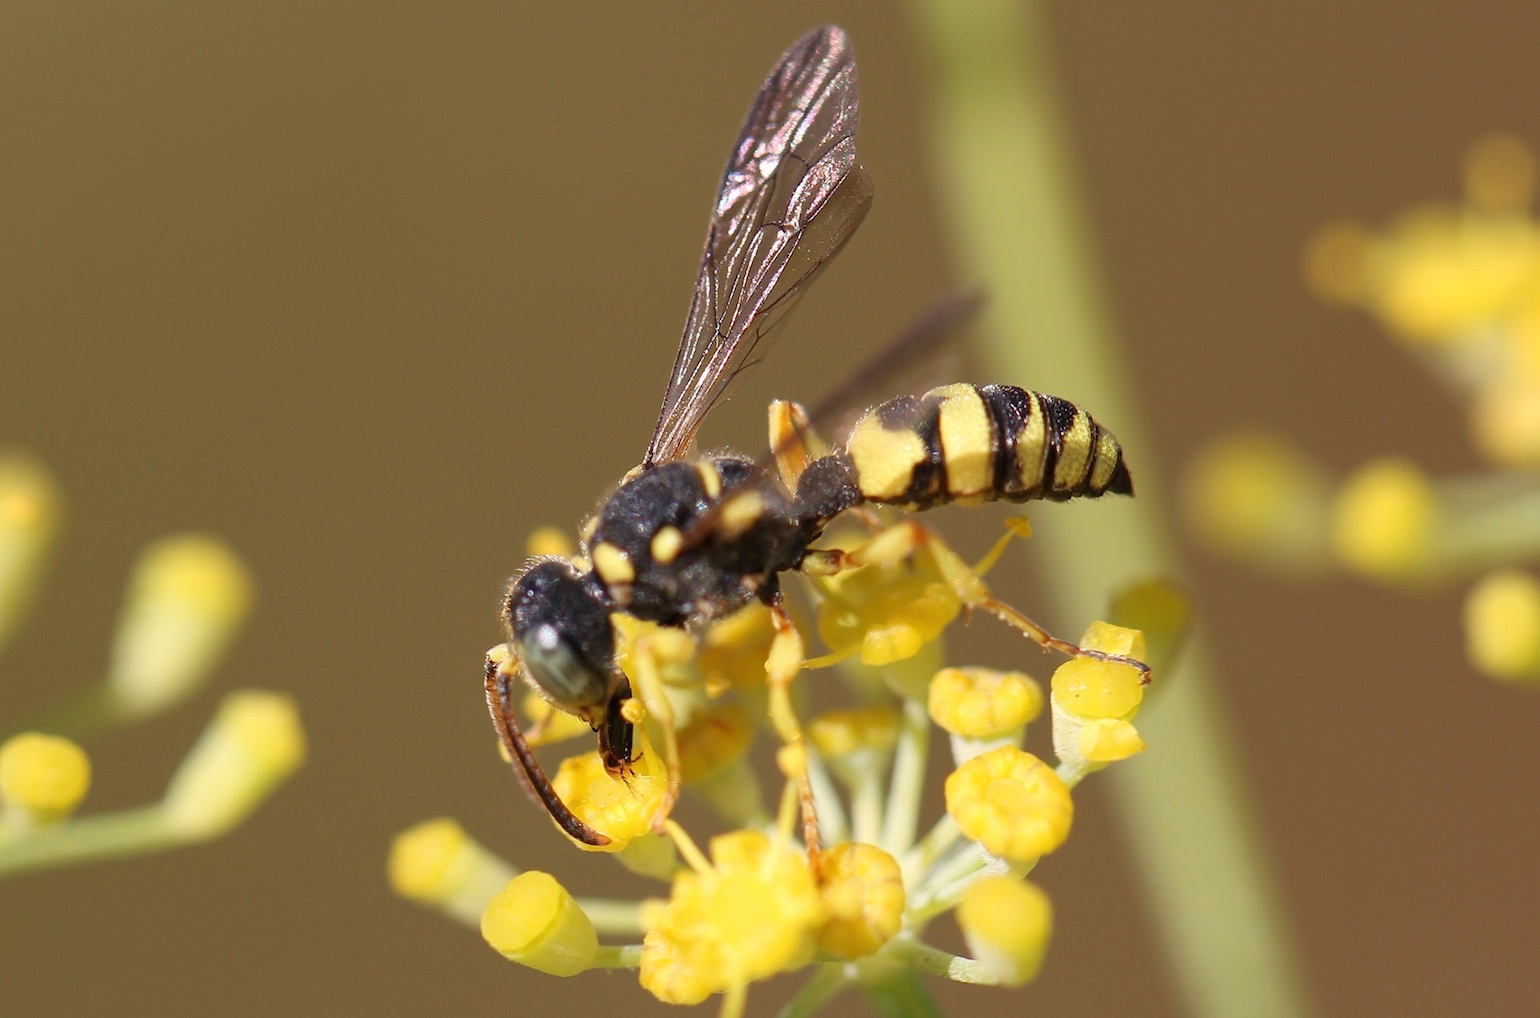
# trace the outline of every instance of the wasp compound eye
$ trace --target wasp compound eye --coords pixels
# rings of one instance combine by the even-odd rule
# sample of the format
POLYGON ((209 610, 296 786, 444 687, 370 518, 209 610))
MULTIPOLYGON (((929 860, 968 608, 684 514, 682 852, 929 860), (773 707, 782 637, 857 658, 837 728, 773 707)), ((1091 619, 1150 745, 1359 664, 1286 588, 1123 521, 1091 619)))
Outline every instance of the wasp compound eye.
POLYGON ((578 576, 568 562, 548 561, 536 564, 512 587, 506 602, 506 620, 511 637, 528 674, 551 702, 598 727, 617 686, 613 631, 606 606, 588 578, 578 576))
POLYGON ((608 703, 610 678, 596 671, 573 646, 569 644, 553 624, 544 624, 519 643, 520 656, 531 677, 551 701, 581 716, 587 717, 592 707, 608 703))

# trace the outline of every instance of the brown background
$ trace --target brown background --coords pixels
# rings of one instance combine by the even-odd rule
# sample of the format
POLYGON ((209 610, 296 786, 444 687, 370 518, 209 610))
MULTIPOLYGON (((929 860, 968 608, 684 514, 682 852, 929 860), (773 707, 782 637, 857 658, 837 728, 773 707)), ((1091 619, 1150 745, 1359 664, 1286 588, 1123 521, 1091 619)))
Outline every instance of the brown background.
MULTIPOLYGON (((35 621, 4 661, 4 719, 14 722, 98 676, 126 567, 143 542, 176 528, 224 533, 250 560, 262 586, 258 614, 217 686, 272 685, 300 697, 313 746, 309 768, 247 826, 220 844, 160 857, 17 879, 0 886, 0 1010, 7 1014, 662 1014, 626 975, 558 981, 504 964, 471 933, 389 896, 381 872, 388 837, 411 821, 449 813, 494 847, 596 894, 639 889, 606 860, 573 857, 497 763, 479 698, 478 655, 496 637, 492 601, 536 523, 572 524, 642 450, 682 318, 712 187, 746 101, 780 48, 813 23, 840 20, 857 40, 864 92, 862 150, 880 185, 874 215, 813 295, 758 382, 713 422, 710 438, 757 446, 766 393, 812 398, 951 280, 928 173, 920 55, 901 8, 875 2, 612 5, 257 4, 51 2, 0 7, 0 432, 51 463, 70 498, 68 530, 35 621)), ((1299 284, 1299 249, 1316 224, 1345 215, 1379 220, 1415 201, 1456 194, 1458 159, 1472 136, 1502 127, 1540 145, 1540 9, 1526 6, 1308 3, 1268 12, 1225 4, 1059 4, 1052 27, 1107 271, 1161 454, 1138 469, 1173 472, 1203 438, 1244 420, 1284 428, 1339 469, 1384 451, 1410 453, 1442 471, 1473 467, 1458 411, 1362 317, 1318 307, 1299 284)), ((1327 1015, 1517 1013, 1538 1001, 1536 699, 1475 677, 1461 661, 1455 591, 1415 600, 1342 580, 1292 587, 1198 555, 1195 575, 1315 995, 1327 1015)), ((1038 870, 1060 909, 1059 936, 1039 985, 1016 994, 946 988, 949 1010, 1074 1015, 1179 1013, 1109 811, 1096 781, 1085 787, 1074 840, 1038 870)), ((211 708, 213 693, 167 717, 96 743, 96 809, 152 799, 211 708)), ((997 526, 995 513, 946 513, 939 522, 965 544, 997 526)), ((1029 603, 1030 548, 1009 563, 1008 593, 1029 603)), ((761 1012, 785 996, 780 983, 753 993, 761 1012)))

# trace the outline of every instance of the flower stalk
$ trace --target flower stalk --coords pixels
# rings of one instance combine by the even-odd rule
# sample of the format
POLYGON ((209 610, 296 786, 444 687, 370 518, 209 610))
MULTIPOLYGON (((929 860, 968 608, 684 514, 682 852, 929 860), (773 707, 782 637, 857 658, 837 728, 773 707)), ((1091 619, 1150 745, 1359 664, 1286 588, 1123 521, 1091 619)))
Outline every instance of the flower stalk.
MULTIPOLYGON (((1116 431, 1133 464, 1155 460, 1117 352, 1109 302, 1095 265, 1083 196, 1079 193, 1054 81, 1045 3, 1004 0, 916 0, 913 8, 931 65, 934 102, 934 152, 960 273, 991 296, 985 316, 991 362, 1004 379, 1026 379, 1089 407, 1116 431)), ((1205 648, 1195 642, 1176 667, 1156 668, 1162 692, 1139 726, 1160 750, 1116 771, 1117 806, 1161 930, 1154 939, 1164 947, 1192 1014, 1218 1016, 1303 1015, 1309 1010, 1274 884, 1205 648)), ((1056 615, 1094 617, 1110 591, 1139 578, 1180 573, 1166 523, 1165 499, 1156 478, 1138 474, 1138 499, 1088 512, 1044 514, 1037 520, 1056 615)))

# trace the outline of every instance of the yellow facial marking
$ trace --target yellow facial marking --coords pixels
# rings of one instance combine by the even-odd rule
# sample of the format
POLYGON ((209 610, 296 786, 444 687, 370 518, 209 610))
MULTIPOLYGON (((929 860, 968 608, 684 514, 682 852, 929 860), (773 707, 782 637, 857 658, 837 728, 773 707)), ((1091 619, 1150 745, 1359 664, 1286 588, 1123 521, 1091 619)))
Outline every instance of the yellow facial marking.
POLYGON ((759 492, 751 491, 734 497, 724 504, 720 519, 719 532, 723 538, 732 539, 742 534, 755 524, 763 515, 765 508, 763 496, 759 492))
POLYGON ((958 383, 933 390, 926 397, 940 397, 939 416, 940 443, 946 468, 948 492, 958 501, 981 497, 993 487, 994 470, 993 465, 994 429, 990 415, 976 388, 971 385, 958 383))
POLYGON ((715 499, 720 496, 722 489, 722 481, 721 474, 713 464, 705 461, 697 461, 696 468, 708 499, 715 499))
POLYGON ((629 584, 636 579, 635 569, 626 554, 615 545, 603 541, 591 551, 595 570, 605 583, 611 585, 629 584))
POLYGON ((665 526, 656 533, 650 543, 650 554, 655 562, 666 565, 672 562, 676 557, 682 545, 683 536, 679 528, 672 526, 665 526))
POLYGON ((877 501, 890 501, 900 498, 911 485, 915 470, 927 458, 923 439, 912 429, 890 430, 883 425, 875 412, 868 412, 858 423, 847 441, 846 449, 856 473, 858 488, 867 498, 877 501))
POLYGON ((1090 421, 1087 413, 1077 410, 1070 427, 1062 436, 1061 449, 1055 468, 1052 488, 1063 491, 1072 489, 1080 484, 1086 475, 1088 462, 1092 454, 1090 421))
POLYGON ((1099 437, 1090 472, 1090 486, 1093 491, 1101 491, 1109 482, 1115 469, 1119 456, 1119 447, 1115 439, 1108 432, 1102 431, 1099 437))

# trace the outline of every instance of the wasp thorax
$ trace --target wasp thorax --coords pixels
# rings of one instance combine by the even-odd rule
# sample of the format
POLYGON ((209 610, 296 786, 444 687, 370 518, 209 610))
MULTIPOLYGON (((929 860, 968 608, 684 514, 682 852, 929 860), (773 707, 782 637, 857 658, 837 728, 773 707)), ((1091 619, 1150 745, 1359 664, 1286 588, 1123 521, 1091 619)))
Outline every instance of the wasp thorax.
POLYGON ((568 561, 548 560, 537 563, 522 575, 510 590, 504 605, 505 622, 514 648, 527 674, 548 701, 598 727, 620 683, 614 659, 614 634, 600 584, 590 575, 579 575, 568 561))

